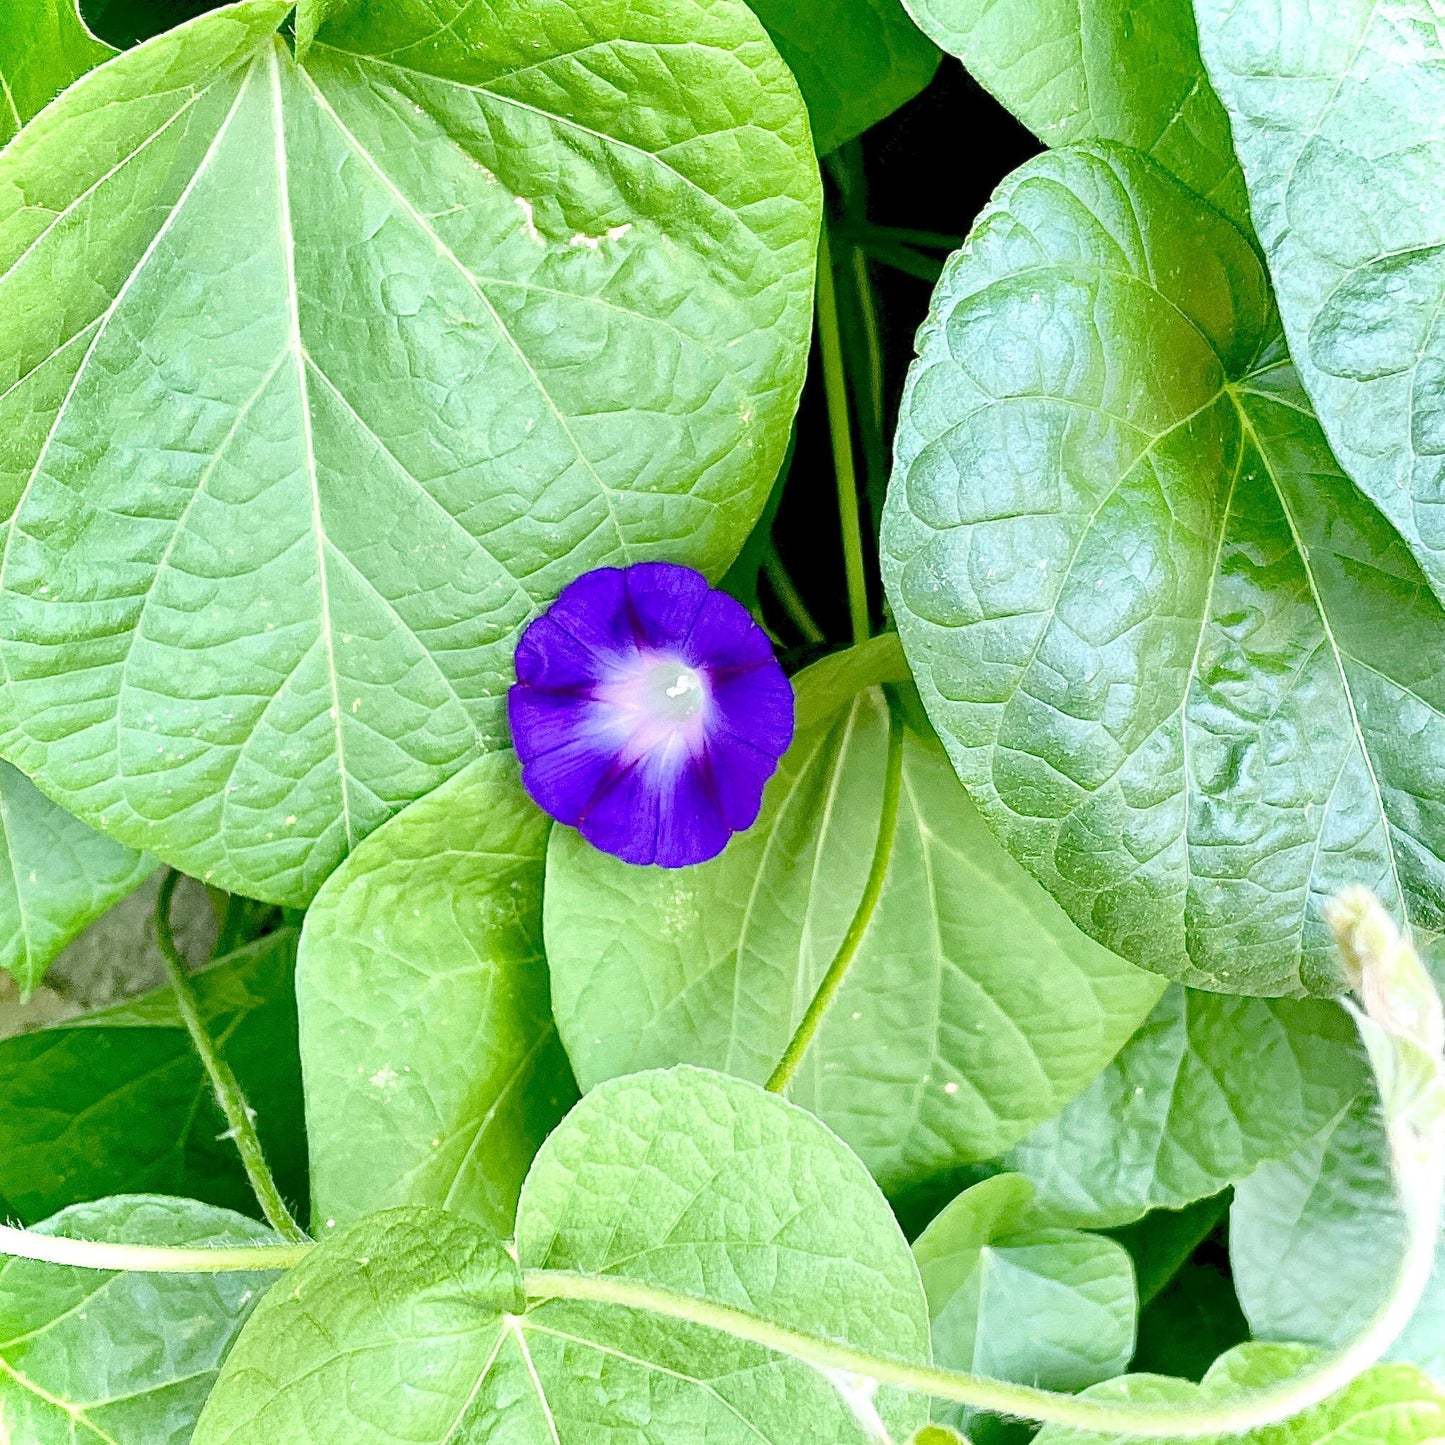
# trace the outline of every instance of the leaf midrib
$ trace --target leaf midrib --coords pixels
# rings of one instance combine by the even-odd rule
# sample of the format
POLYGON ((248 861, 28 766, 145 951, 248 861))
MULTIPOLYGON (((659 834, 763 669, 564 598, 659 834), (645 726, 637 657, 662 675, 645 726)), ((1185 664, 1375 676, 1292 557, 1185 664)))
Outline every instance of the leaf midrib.
POLYGON ((625 556, 629 550, 616 510, 615 490, 605 483, 579 442, 564 413, 542 380, 532 361, 485 291, 480 278, 470 270, 344 122, 318 83, 302 65, 296 71, 310 91, 317 106, 333 125, 347 147, 374 175, 404 214, 431 243, 482 303, 502 339, 526 371, 537 393, 549 411, 602 498, 619 547, 625 556))
MULTIPOLYGON (((1269 478, 1308 584, 1315 611, 1332 655, 1349 712, 1353 737, 1369 775, 1387 846, 1396 905, 1405 917, 1406 895, 1400 875, 1393 837, 1394 824, 1386 807, 1373 756, 1361 725, 1352 685, 1345 663, 1345 654, 1339 644, 1292 507, 1246 407, 1236 398, 1232 398, 1240 420, 1242 440, 1247 437, 1269 478)), ((1302 907, 1298 931, 1302 938, 1306 918, 1302 907)), ((1319 827, 1322 833, 1328 817, 1322 813, 1319 827)))

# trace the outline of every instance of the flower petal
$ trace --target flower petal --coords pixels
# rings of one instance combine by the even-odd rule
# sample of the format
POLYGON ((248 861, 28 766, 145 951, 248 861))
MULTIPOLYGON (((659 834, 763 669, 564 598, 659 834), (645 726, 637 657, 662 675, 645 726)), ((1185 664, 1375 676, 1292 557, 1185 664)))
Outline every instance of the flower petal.
POLYGON ((583 837, 596 847, 629 863, 644 865, 656 860, 660 799, 658 789, 646 779, 638 767, 611 771, 605 785, 592 800, 577 825, 583 837))
POLYGON ((587 650, 607 659, 634 654, 638 648, 638 639, 628 597, 625 571, 617 568, 601 568, 582 575, 564 588, 545 616, 587 650))
POLYGON ((712 684, 715 729, 720 724, 776 761, 786 752, 794 734, 795 712, 793 691, 780 666, 770 655, 765 664, 715 678, 712 684))
POLYGON ((663 794, 659 817, 655 862, 662 867, 677 868, 707 861, 722 852, 734 831, 726 818, 709 758, 705 757, 689 761, 675 776, 669 793, 663 794))
POLYGON ((679 648, 686 641, 699 615, 713 595, 705 577, 690 569, 663 563, 642 563, 627 569, 625 576, 628 600, 637 637, 646 646, 659 649, 679 648))
POLYGON ((727 594, 714 591, 707 598, 697 615, 683 648, 683 655, 693 666, 706 667, 716 673, 746 669, 767 664, 779 670, 769 639, 742 604, 727 594))
POLYGON ((631 863, 681 867, 706 861, 722 851, 731 834, 755 822, 765 787, 793 734, 793 693, 765 634, 742 605, 710 587, 702 575, 672 563, 643 563, 626 569, 602 568, 569 583, 548 612, 528 626, 519 642, 508 711, 526 788, 539 806, 563 823, 575 826, 598 848, 631 863))

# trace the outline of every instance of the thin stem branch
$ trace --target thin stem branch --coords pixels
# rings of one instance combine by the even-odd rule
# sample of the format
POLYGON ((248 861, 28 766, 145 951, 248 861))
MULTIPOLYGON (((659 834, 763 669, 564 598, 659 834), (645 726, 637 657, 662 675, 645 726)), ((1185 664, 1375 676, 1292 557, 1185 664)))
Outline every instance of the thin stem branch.
POLYGON ((1096 1400, 873 1354, 774 1323, 749 1313, 616 1275, 601 1276, 546 1269, 524 1271, 523 1284, 529 1300, 568 1299, 616 1305, 703 1327, 801 1361, 825 1372, 840 1372, 942 1400, 1029 1420, 1116 1435, 1186 1438, 1243 1434, 1297 1415, 1336 1394, 1381 1356, 1418 1305, 1431 1272, 1433 1230, 1413 1239, 1402 1262, 1392 1299, 1364 1334, 1351 1345, 1284 1383, 1216 1405, 1172 1404, 1096 1400))
POLYGON ((816 645, 825 642, 825 636, 813 618, 774 545, 770 542, 763 556, 763 571, 781 607, 808 645, 816 645))
POLYGON ((903 729, 899 713, 890 700, 888 707, 888 745, 882 806, 874 852, 862 896, 835 955, 765 1087, 772 1092, 782 1093, 791 1081, 841 987, 874 914, 882 892, 896 834, 901 792, 903 729))
POLYGON ((76 1239, 0 1225, 0 1254, 53 1264, 97 1270, 145 1273, 214 1273, 290 1269, 299 1263, 313 1246, 309 1242, 290 1245, 266 1245, 206 1248, 145 1246, 76 1239))
MULTIPOLYGON (((1380 1358, 1416 1310, 1431 1276, 1445 1173, 1445 1022, 1439 999, 1408 939, 1400 936, 1373 896, 1358 890, 1334 901, 1328 913, 1363 1007, 1356 1012, 1380 1090, 1395 1180, 1408 1225, 1407 1243, 1388 1299, 1357 1339, 1291 1379, 1220 1403, 1167 1404, 1083 1398, 867 1352, 726 1306, 617 1274, 597 1275, 548 1268, 523 1271, 523 1284, 529 1301, 564 1299, 627 1308, 712 1330, 809 1364, 836 1384, 840 1375, 1007 1415, 1114 1435, 1189 1438, 1247 1433, 1297 1415, 1335 1395, 1380 1358)), ((297 1263, 312 1246, 205 1249, 156 1248, 83 1241, 0 1226, 0 1252, 58 1264, 110 1270, 185 1272, 286 1268, 297 1263)), ((885 834, 891 848, 899 785, 894 758, 902 731, 890 706, 890 790, 865 899, 886 864, 885 834)))
POLYGON ((156 907, 156 938, 168 971, 180 1016, 207 1074, 252 1187, 267 1222, 290 1244, 306 1243, 307 1238, 285 1204, 266 1161, 251 1110, 232 1069, 219 1052, 201 1015, 186 965, 175 942, 170 922, 171 903, 180 874, 169 869, 159 889, 156 907))
POLYGON ((824 385, 829 421, 840 514, 851 626, 855 645, 870 637, 870 618, 857 483, 850 422, 847 384, 827 221, 820 232, 817 291, 817 312, 824 385))

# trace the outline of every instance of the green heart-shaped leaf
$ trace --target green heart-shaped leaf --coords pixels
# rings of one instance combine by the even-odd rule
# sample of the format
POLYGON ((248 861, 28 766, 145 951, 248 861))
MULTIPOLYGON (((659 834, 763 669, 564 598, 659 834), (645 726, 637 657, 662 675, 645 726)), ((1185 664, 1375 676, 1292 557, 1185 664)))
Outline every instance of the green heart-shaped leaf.
POLYGON ((1321 905, 1340 886, 1366 883, 1396 915, 1433 930, 1445 922, 1445 680, 1434 662, 1445 650, 1445 615, 1397 534, 1338 470, 1285 352, 1262 264, 1243 234, 1139 153, 1102 145, 1040 156, 1008 179, 941 281, 904 398, 884 530, 883 571, 906 651, 928 711, 973 799, 1010 852, 1032 871, 1081 927, 1125 958, 1187 983, 1244 994, 1333 993, 1344 987, 1321 905))
MULTIPOLYGON (((329 1239, 265 1299, 233 1351, 196 1432, 195 1445, 258 1445, 304 1439, 311 1445, 584 1445, 608 1438, 745 1445, 865 1445, 864 1427, 819 1370, 708 1329, 617 1305, 558 1299, 527 1305, 522 1271, 566 1271, 661 1288, 906 1359, 928 1358, 928 1323, 917 1269, 887 1205, 856 1158, 817 1119, 752 1085, 690 1068, 611 1080, 578 1105, 542 1148, 524 1189, 517 1221, 516 1260, 468 1220, 422 1207, 392 1210, 356 1223, 329 1239)), ((888 1388, 874 1401, 884 1423, 898 1440, 926 1420, 926 1403, 888 1388)))
POLYGON ((505 737, 502 700, 518 630, 574 575, 599 565, 660 556, 720 574, 749 531, 781 461, 806 359, 820 186, 795 82, 742 0, 667 0, 640 8, 598 0, 536 0, 462 9, 444 25, 421 0, 355 7, 327 23, 299 66, 277 32, 289 0, 246 0, 161 36, 85 77, 0 156, 0 510, 10 518, 0 548, 4 750, 47 790, 107 832, 228 890, 300 906, 361 837, 505 737))
POLYGON ((429 1204, 469 1216, 503 1236, 511 1234, 518 1193, 538 1147, 577 1094, 551 1014, 547 968, 541 941, 543 868, 549 823, 524 794, 511 752, 486 755, 373 834, 330 878, 306 916, 297 983, 313 1176, 313 1217, 325 1229, 392 1205, 429 1204))
MULTIPOLYGON (((962 1162, 989 1158, 1055 1112, 1101 1069, 1152 1006, 1162 985, 1083 937, 990 836, 916 709, 903 728, 899 816, 881 892, 831 1004, 810 1036, 787 1093, 839 1131, 888 1190, 900 1189, 962 1162)), ((907 713, 907 699, 888 700, 882 688, 907 677, 892 637, 825 660, 797 678, 798 731, 753 826, 712 863, 674 872, 630 867, 594 850, 570 829, 554 828, 548 859, 544 925, 559 1028, 584 1089, 614 1075, 682 1060, 766 1083, 819 992, 862 898, 880 826, 890 750, 890 707, 907 713)))

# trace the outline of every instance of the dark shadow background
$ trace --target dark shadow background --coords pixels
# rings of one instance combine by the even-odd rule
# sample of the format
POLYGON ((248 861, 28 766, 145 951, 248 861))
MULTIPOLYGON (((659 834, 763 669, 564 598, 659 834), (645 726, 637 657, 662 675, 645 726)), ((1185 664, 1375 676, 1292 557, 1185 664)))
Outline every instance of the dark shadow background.
MULTIPOLYGON (((938 233, 962 239, 1003 177, 1043 149, 1038 140, 967 74, 960 62, 946 55, 929 87, 916 98, 854 143, 861 155, 852 162, 862 173, 864 197, 853 204, 875 225, 938 233)), ((794 463, 773 532, 778 551, 829 643, 846 643, 849 634, 835 478, 816 343, 798 419, 794 463)), ((870 257, 869 274, 874 294, 884 361, 884 441, 891 437, 916 334, 927 313, 933 283, 870 257)), ((875 623, 882 621, 875 546, 867 547, 867 531, 877 520, 866 507, 864 520, 875 623)), ((877 498, 883 478, 864 478, 867 445, 855 426, 855 449, 862 490, 877 498)), ((835 235, 834 247, 845 330, 849 324, 845 247, 835 235)), ((833 224, 842 225, 843 201, 828 165, 824 167, 833 224)), ((765 586, 763 596, 770 623, 778 612, 765 586)), ((795 639, 780 621, 778 630, 787 642, 795 639)), ((883 467, 892 461, 887 447, 883 467)), ((930 253, 941 262, 944 251, 930 253)))

